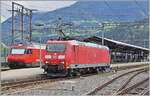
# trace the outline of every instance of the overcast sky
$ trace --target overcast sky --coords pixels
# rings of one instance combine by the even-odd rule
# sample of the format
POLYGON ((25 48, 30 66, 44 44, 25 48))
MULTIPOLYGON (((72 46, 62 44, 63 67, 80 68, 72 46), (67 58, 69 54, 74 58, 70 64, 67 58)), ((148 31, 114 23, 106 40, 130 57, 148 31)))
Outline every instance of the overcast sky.
MULTIPOLYGON (((53 11, 54 10, 60 8, 67 7, 77 2, 75 1, 15 1, 13 0, 13 1, 22 5, 28 8, 32 9, 36 9, 41 12, 53 11)), ((11 10, 12 2, 12 0, 8 1, 1 1, 1 22, 5 21, 6 20, 10 17, 11 17, 11 12, 7 11, 10 10, 11 10)))

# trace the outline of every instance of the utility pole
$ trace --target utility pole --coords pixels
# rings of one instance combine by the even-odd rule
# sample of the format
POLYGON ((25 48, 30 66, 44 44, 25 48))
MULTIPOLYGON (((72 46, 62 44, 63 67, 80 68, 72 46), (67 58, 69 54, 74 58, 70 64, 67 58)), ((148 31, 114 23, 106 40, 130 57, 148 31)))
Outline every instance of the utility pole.
POLYGON ((104 27, 104 23, 102 23, 102 45, 104 45, 104 30, 105 32, 104 27))
POLYGON ((12 2, 12 44, 14 44, 14 2, 12 2))
POLYGON ((32 40, 32 10, 30 10, 30 15, 29 16, 30 20, 29 29, 30 27, 29 39, 30 43, 32 40))
POLYGON ((23 18, 23 11, 24 7, 22 5, 21 14, 21 39, 23 42, 23 32, 24 34, 23 27, 23 21, 24 23, 23 18))

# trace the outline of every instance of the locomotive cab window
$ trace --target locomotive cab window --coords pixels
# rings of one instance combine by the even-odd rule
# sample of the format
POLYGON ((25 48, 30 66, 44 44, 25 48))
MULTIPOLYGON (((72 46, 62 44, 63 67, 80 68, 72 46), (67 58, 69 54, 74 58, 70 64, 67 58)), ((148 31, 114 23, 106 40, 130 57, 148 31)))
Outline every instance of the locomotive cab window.
POLYGON ((12 48, 11 50, 11 54, 20 54, 20 55, 25 53, 25 49, 17 48, 12 48))
POLYGON ((46 50, 49 52, 64 52, 66 49, 66 45, 64 44, 48 44, 46 50))

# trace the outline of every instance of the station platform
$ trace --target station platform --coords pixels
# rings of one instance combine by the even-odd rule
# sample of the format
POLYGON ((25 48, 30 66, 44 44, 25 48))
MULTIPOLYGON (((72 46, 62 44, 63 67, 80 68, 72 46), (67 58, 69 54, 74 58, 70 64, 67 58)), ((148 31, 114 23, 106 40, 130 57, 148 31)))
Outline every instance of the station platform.
POLYGON ((44 73, 44 70, 42 68, 38 67, 36 68, 30 68, 18 69, 14 69, 5 71, 1 71, 1 79, 2 83, 4 81, 9 81, 14 80, 12 81, 20 79, 34 78, 39 77, 39 75, 44 73))
POLYGON ((1 71, 5 71, 11 69, 8 67, 2 67, 1 65, 1 71))
POLYGON ((150 64, 150 62, 131 62, 127 63, 121 63, 111 64, 111 67, 117 67, 118 66, 119 67, 128 66, 132 65, 130 66, 135 65, 148 64, 150 64))
MULTIPOLYGON (((22 79, 31 78, 35 78, 42 74, 44 74, 44 70, 42 68, 38 67, 36 68, 31 68, 17 69, 9 70, 5 71, 1 71, 1 81, 3 82, 4 81, 8 81, 21 79, 22 81, 22 79)), ((149 64, 150 62, 134 62, 130 63, 125 63, 111 64, 112 69, 113 68, 115 67, 120 68, 118 67, 132 66, 144 64, 149 64)))

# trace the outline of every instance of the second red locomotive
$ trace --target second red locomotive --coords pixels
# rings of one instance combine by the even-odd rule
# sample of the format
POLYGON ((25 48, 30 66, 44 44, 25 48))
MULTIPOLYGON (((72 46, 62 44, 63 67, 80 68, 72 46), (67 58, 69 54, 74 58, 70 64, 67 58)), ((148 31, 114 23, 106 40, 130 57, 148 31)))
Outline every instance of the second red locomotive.
POLYGON ((51 76, 64 75, 72 75, 84 72, 91 71, 100 70, 104 69, 103 70, 110 67, 110 56, 108 47, 91 43, 80 42, 75 40, 70 40, 66 41, 49 41, 47 42, 45 59, 43 67, 46 72, 51 76))
POLYGON ((11 47, 10 53, 8 54, 7 58, 8 66, 12 69, 17 68, 32 67, 40 66, 40 47, 41 49, 41 55, 42 59, 41 57, 42 61, 43 61, 45 54, 46 45, 44 44, 40 44, 42 45, 34 43, 33 43, 31 44, 16 44, 12 46, 11 47))

